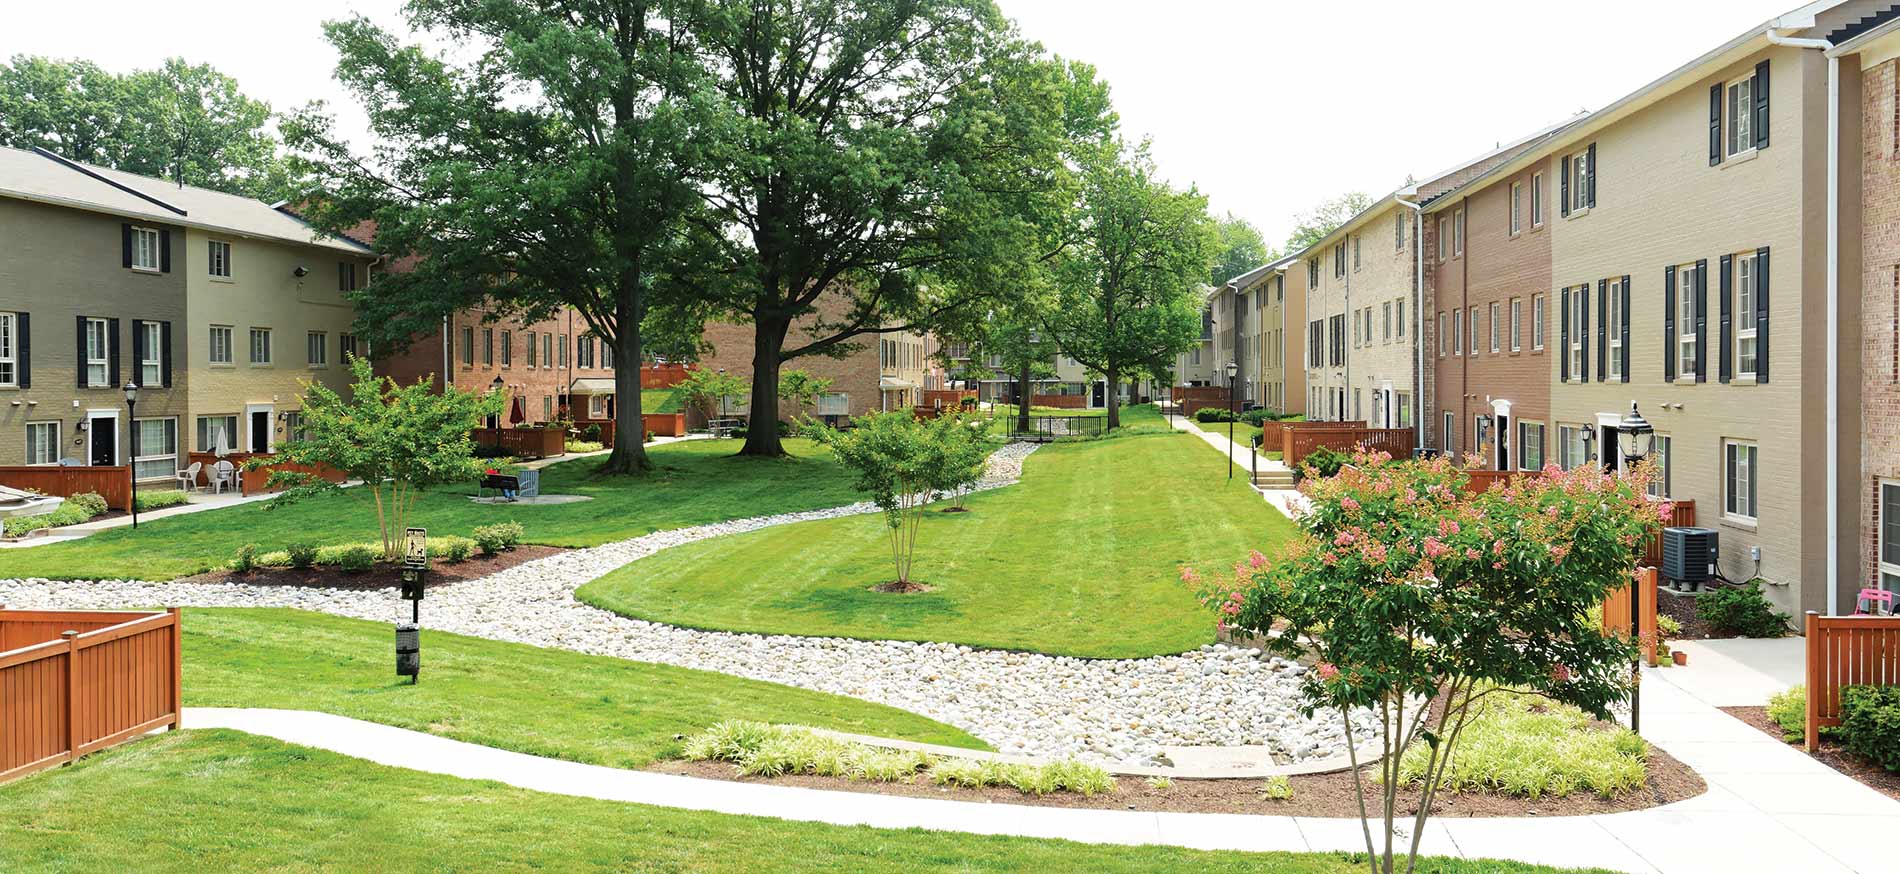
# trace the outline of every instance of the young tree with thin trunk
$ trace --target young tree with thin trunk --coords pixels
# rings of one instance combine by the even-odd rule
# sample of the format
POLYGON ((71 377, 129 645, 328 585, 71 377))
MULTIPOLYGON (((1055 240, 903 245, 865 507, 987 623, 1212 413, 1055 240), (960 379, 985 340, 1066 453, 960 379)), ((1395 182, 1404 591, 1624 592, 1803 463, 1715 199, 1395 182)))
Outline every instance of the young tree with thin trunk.
MULTIPOLYGON (((1177 191, 1158 179, 1144 147, 1094 159, 1084 172, 1084 188, 1073 209, 1074 239, 1052 266, 1058 301, 1042 316, 1046 334, 1062 352, 1104 377, 1111 388, 1127 375, 1154 370, 1156 364, 1186 351, 1200 334, 1199 291, 1213 253, 1212 223, 1207 214, 1205 197, 1194 191, 1177 191)), ((1120 427, 1119 409, 1112 401, 1108 406, 1108 427, 1120 427)))
POLYGON ((311 107, 285 123, 286 135, 319 178, 308 216, 320 226, 340 233, 374 220, 376 250, 409 269, 384 273, 356 298, 359 330, 387 350, 437 330, 447 315, 473 306, 533 323, 569 307, 612 349, 617 405, 614 445, 601 473, 634 473, 652 468, 644 448, 639 370, 645 354, 641 322, 656 298, 677 290, 682 218, 701 204, 682 160, 699 133, 688 97, 699 87, 701 69, 694 42, 696 4, 687 0, 523 0, 502 4, 467 0, 411 0, 405 8, 410 27, 453 40, 455 52, 434 53, 400 39, 361 16, 325 25, 326 36, 341 54, 336 77, 362 100, 379 145, 365 156, 331 135, 331 121, 311 107))

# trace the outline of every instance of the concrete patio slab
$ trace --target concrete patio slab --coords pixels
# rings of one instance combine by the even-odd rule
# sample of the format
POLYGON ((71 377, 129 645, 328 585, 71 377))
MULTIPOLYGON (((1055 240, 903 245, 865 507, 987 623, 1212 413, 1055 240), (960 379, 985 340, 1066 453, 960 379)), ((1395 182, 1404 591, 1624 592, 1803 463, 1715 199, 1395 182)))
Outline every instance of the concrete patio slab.
POLYGON ((1769 697, 1805 681, 1805 638, 1791 636, 1777 639, 1673 640, 1670 645, 1689 654, 1687 665, 1670 669, 1672 681, 1702 702, 1716 707, 1739 706, 1763 706, 1769 697))

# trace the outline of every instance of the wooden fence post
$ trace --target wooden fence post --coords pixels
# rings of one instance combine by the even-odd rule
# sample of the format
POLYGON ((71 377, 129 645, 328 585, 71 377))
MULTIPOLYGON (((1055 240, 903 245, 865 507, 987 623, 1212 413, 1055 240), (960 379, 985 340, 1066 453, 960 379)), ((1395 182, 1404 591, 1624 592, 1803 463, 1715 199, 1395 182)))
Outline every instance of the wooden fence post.
POLYGON ((182 609, 177 607, 170 607, 167 611, 172 617, 172 670, 170 694, 170 704, 173 720, 168 730, 176 730, 182 727, 182 609))
POLYGON ((79 681, 78 649, 76 645, 77 631, 67 630, 60 635, 66 643, 67 687, 65 715, 66 719, 66 746, 65 761, 69 763, 77 758, 80 745, 79 734, 79 712, 78 708, 79 690, 79 681))
POLYGON ((1806 672, 1807 686, 1805 722, 1805 749, 1811 753, 1817 749, 1819 728, 1819 697, 1823 692, 1821 677, 1822 667, 1819 616, 1818 611, 1810 610, 1805 612, 1804 625, 1806 656, 1806 672))

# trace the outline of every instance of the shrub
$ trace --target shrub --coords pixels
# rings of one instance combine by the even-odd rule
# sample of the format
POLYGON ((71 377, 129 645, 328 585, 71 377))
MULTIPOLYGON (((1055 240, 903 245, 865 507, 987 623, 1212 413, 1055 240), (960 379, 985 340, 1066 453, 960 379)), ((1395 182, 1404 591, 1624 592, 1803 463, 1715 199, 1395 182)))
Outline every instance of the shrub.
POLYGON ((84 492, 67 497, 61 507, 68 507, 84 512, 85 518, 89 519, 107 512, 107 503, 103 497, 96 493, 90 492, 84 492))
MULTIPOLYGON (((1487 790, 1528 798, 1563 797, 1578 791, 1589 791, 1607 799, 1640 788, 1646 780, 1646 746, 1641 739, 1623 727, 1593 729, 1590 718, 1577 708, 1533 696, 1500 689, 1482 693, 1481 710, 1465 729, 1455 759, 1440 779, 1440 787, 1454 791, 1487 790)), ((1430 756, 1427 744, 1417 744, 1401 758, 1400 779, 1408 784, 1420 782, 1430 756)))
POLYGON ((1303 475, 1329 478, 1336 476, 1349 459, 1347 455, 1322 445, 1306 455, 1301 462, 1303 475))
POLYGON ((474 540, 457 536, 443 537, 444 548, 443 553, 447 561, 452 563, 466 561, 475 547, 474 540))
POLYGON ((232 570, 241 573, 248 572, 257 566, 257 557, 258 549, 256 545, 247 543, 239 548, 231 564, 232 570))
POLYGON ((344 548, 339 554, 337 563, 341 570, 347 573, 359 573, 368 571, 376 564, 377 555, 376 550, 367 545, 361 544, 355 544, 344 548))
POLYGON ((1848 749, 1867 757, 1891 772, 1900 772, 1900 727, 1900 686, 1847 686, 1842 689, 1840 736, 1848 749))
POLYGON ((185 492, 175 489, 164 489, 155 491, 141 492, 136 496, 134 503, 139 511, 148 511, 183 505, 189 503, 189 497, 185 492))
POLYGON ((1169 777, 1162 775, 1146 778, 1147 785, 1154 789, 1164 791, 1172 788, 1172 782, 1169 777))
POLYGON ((600 443, 603 433, 603 428, 597 423, 590 423, 581 429, 581 435, 586 441, 600 443))
POLYGON ((1766 708, 1767 714, 1782 730, 1784 740, 1791 743, 1804 740, 1806 728, 1806 691, 1804 685, 1796 685, 1783 692, 1775 695, 1768 700, 1766 708))
POLYGON ((1268 409, 1262 408, 1243 412, 1240 416, 1240 420, 1248 424, 1258 427, 1269 421, 1277 420, 1279 416, 1278 412, 1268 409))
POLYGON ((888 749, 831 738, 801 727, 772 725, 747 721, 725 721, 685 740, 681 756, 695 761, 722 761, 734 763, 741 774, 772 777, 793 774, 837 777, 878 782, 910 782, 922 775, 935 785, 964 787, 1009 786, 1025 794, 1043 795, 1064 790, 1090 796, 1116 791, 1115 779, 1100 767, 1070 759, 1041 765, 956 758, 940 758, 921 752, 888 749))
POLYGON ((1225 422, 1232 418, 1231 412, 1223 407, 1200 407, 1194 414, 1194 419, 1198 422, 1204 423, 1225 422))
POLYGON ((476 527, 472 533, 474 543, 483 555, 493 555, 518 545, 523 534, 523 528, 519 523, 511 521, 476 527))
POLYGON ((312 567, 316 564, 318 555, 318 548, 315 544, 305 543, 296 543, 287 547, 286 552, 289 565, 294 568, 301 569, 307 569, 312 567))
POLYGON ((1784 636, 1788 628, 1789 616, 1774 610, 1762 594, 1759 581, 1753 581, 1740 587, 1715 589, 1696 598, 1697 615, 1719 633, 1756 638, 1778 638, 1784 636))
POLYGON ((571 453, 583 453, 599 451, 604 448, 603 443, 569 439, 565 443, 565 451, 571 453))
POLYGON ((1278 775, 1266 779, 1257 791, 1263 798, 1271 800, 1290 800, 1293 796, 1293 792, 1288 776, 1278 775))

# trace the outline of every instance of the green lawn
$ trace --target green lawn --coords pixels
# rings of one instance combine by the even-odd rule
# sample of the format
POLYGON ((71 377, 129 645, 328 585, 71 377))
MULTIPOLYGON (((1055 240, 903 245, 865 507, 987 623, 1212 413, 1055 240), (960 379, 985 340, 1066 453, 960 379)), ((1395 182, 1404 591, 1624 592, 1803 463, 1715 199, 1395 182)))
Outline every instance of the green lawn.
MULTIPOLYGON (((142 740, 0 787, 0 866, 11 874, 27 872, 124 871, 194 874, 213 871, 652 872, 955 872, 1071 871, 1185 874, 1270 871, 1279 874, 1352 874, 1366 867, 1338 854, 1216 853, 1167 848, 1108 846, 943 832, 845 827, 617 803, 537 793, 500 784, 408 771, 231 731, 184 731, 142 740)), ((1554 869, 1513 863, 1429 860, 1418 869, 1431 874, 1554 874, 1554 869)))
POLYGON ((596 656, 424 630, 422 682, 413 686, 395 676, 390 625, 285 609, 193 609, 186 612, 184 692, 186 706, 251 707, 317 710, 520 752, 610 766, 636 768, 678 753, 677 735, 692 735, 724 719, 755 719, 980 749, 988 747, 963 731, 903 710, 850 698, 710 672, 596 656))
POLYGON ((579 589, 582 600, 627 615, 675 624, 750 632, 937 641, 1092 657, 1137 657, 1188 650, 1214 640, 1214 619, 1197 604, 1178 578, 1183 564, 1220 572, 1256 548, 1266 551, 1293 532, 1292 524, 1247 488, 1244 476, 1227 481, 1223 459, 1190 434, 1160 433, 1046 446, 1027 459, 1023 483, 968 498, 969 514, 929 513, 922 526, 913 578, 935 590, 902 596, 869 591, 893 575, 883 516, 868 515, 782 526, 666 549, 579 589))
MULTIPOLYGON (((786 440, 791 459, 735 458, 740 441, 685 441, 650 448, 657 470, 647 477, 595 477, 603 458, 582 459, 553 465, 542 472, 542 493, 588 495, 592 501, 550 506, 478 505, 467 500, 474 486, 431 490, 421 498, 409 524, 427 527, 432 535, 469 533, 479 525, 511 520, 523 524, 527 543, 581 548, 661 530, 765 514, 832 507, 859 500, 849 477, 824 449, 805 439, 786 440)), ((0 551, 0 577, 171 579, 226 565, 240 545, 250 541, 266 553, 299 541, 322 544, 373 541, 378 531, 366 491, 350 489, 273 511, 255 504, 153 520, 136 531, 120 527, 69 543, 0 551)))

